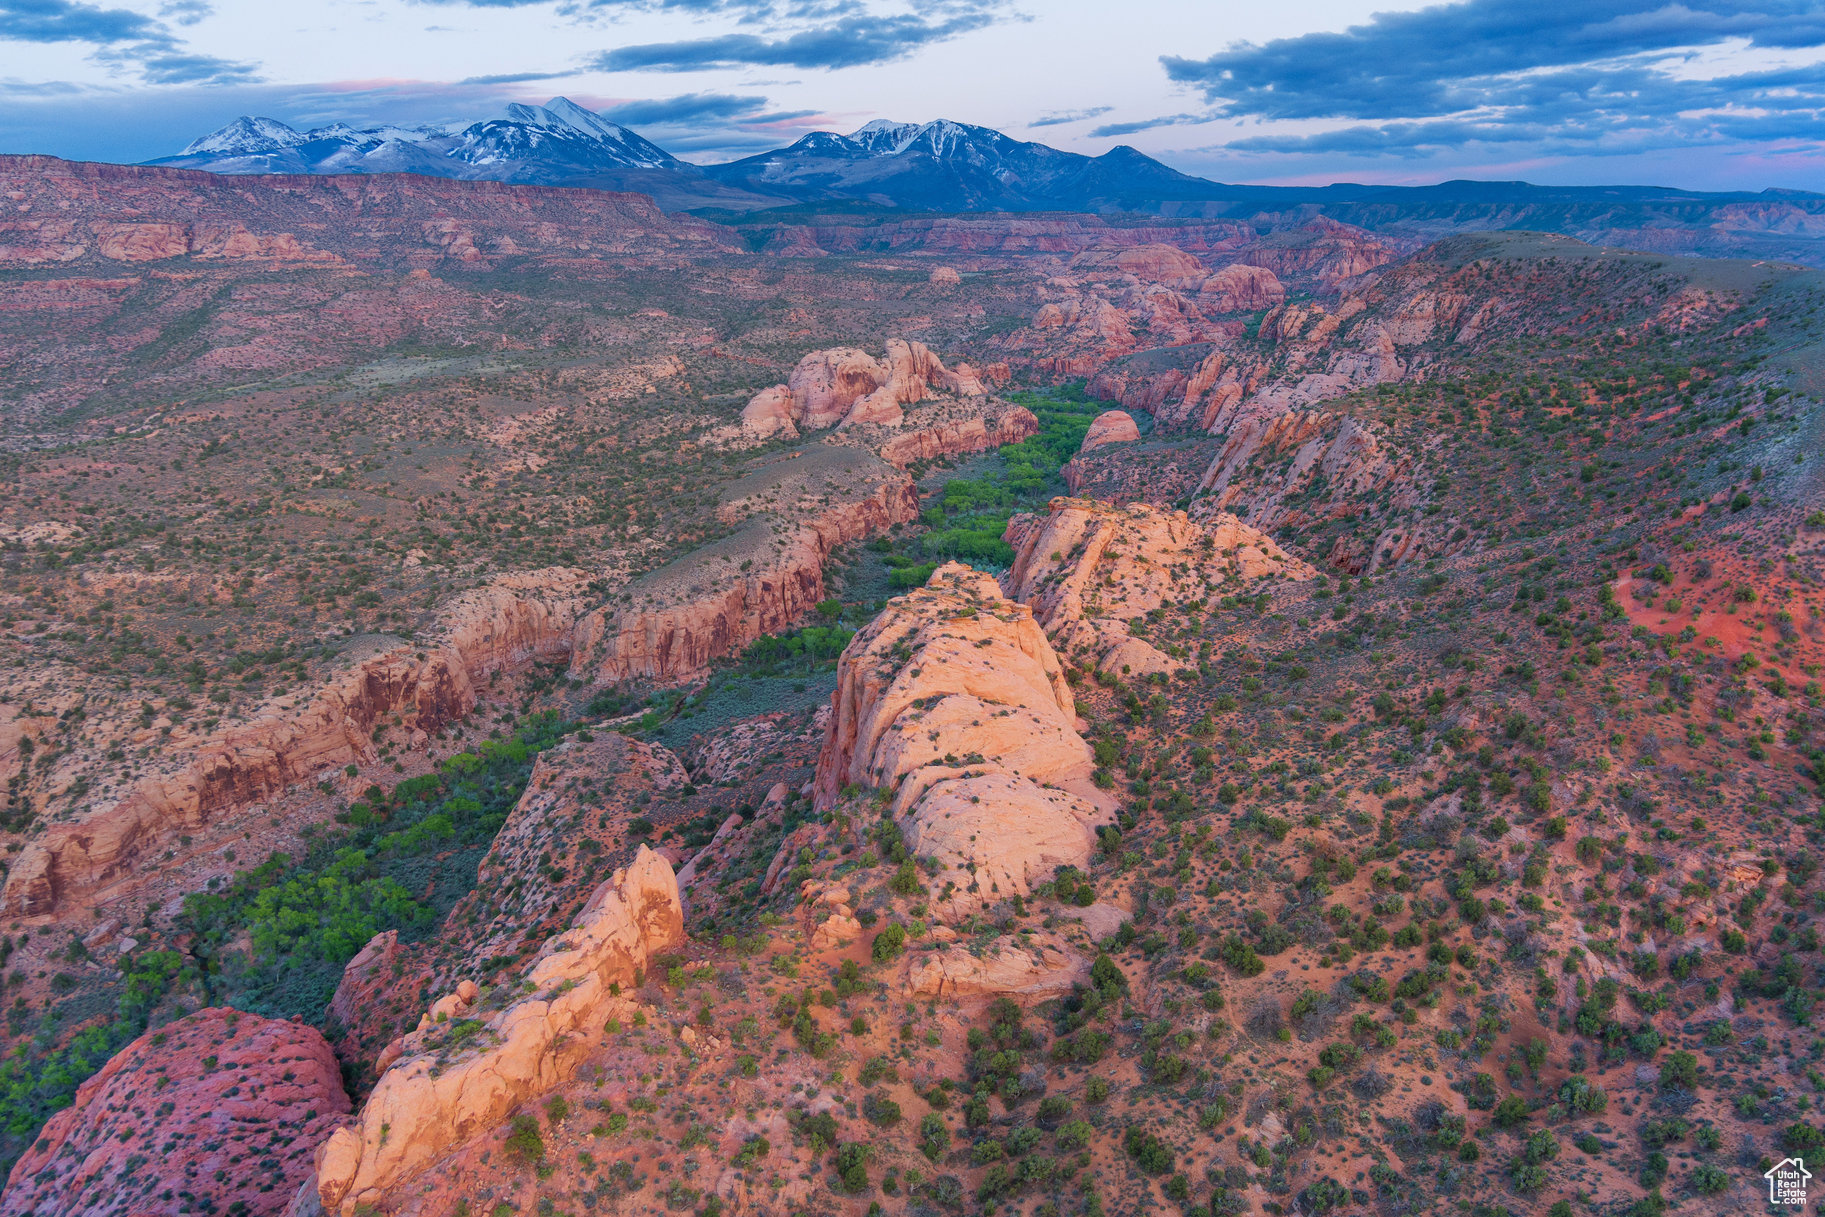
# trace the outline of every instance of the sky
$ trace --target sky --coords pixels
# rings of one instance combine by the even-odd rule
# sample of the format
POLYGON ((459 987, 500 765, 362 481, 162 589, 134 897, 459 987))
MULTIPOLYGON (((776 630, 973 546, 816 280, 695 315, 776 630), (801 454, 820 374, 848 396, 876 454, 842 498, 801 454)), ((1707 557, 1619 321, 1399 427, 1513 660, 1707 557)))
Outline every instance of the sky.
POLYGON ((0 0, 0 152, 39 152, 79 159, 139 161, 176 153, 188 141, 247 113, 293 124, 470 123, 510 103, 566 96, 635 129, 688 161, 722 161, 787 143, 812 130, 849 131, 872 119, 967 121, 1088 155, 1127 143, 1183 171, 1229 182, 1418 184, 1462 177, 1561 184, 1647 183, 1710 190, 1825 189, 1825 0, 1472 0, 1434 5, 1322 0, 1276 5, 1210 0, 346 0, 0 0))

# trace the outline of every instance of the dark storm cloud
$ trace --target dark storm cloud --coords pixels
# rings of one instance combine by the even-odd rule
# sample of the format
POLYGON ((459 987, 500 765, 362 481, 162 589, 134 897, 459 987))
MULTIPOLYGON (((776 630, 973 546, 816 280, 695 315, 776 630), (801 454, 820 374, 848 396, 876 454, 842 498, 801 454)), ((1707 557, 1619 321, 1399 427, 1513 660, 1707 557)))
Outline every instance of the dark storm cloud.
POLYGON ((1618 147, 1670 146, 1716 139, 1815 138, 1825 115, 1825 81, 1817 67, 1737 72, 1706 79, 1674 72, 1703 50, 1728 45, 1787 51, 1825 46, 1825 9, 1812 0, 1606 0, 1594 3, 1472 0, 1405 13, 1381 13, 1364 25, 1256 44, 1238 44, 1205 59, 1162 57, 1169 78, 1202 90, 1217 116, 1263 120, 1355 120, 1349 128, 1313 133, 1260 135, 1225 145, 1236 151, 1407 156, 1463 144, 1538 141, 1595 153, 1606 140, 1618 147))
POLYGON ((985 27, 997 19, 988 12, 972 9, 935 22, 911 15, 889 16, 856 15, 780 38, 748 34, 730 34, 700 39, 635 45, 603 52, 594 58, 591 65, 605 71, 643 70, 687 71, 738 66, 760 66, 834 69, 881 63, 902 58, 925 46, 985 27))

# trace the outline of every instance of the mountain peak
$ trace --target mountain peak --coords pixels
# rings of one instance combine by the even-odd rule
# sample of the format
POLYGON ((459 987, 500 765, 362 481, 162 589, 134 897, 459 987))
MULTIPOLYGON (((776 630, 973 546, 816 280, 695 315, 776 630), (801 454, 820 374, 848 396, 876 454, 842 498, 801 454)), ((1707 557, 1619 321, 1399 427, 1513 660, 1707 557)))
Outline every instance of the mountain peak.
POLYGON ((180 155, 244 155, 275 152, 307 142, 308 136, 280 121, 265 117, 241 116, 219 129, 194 141, 183 149, 180 155))

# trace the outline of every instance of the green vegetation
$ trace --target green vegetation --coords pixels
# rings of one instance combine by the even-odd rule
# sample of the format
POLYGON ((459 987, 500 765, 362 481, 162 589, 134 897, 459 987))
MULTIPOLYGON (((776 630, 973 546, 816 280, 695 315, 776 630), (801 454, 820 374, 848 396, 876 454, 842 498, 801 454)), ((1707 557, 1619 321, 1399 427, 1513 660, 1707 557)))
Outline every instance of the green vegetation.
POLYGON ((436 773, 400 782, 389 795, 374 786, 340 818, 346 827, 317 836, 301 859, 277 852, 261 865, 240 873, 220 891, 195 893, 185 898, 184 919, 196 935, 193 951, 203 966, 203 983, 209 998, 269 1016, 319 1015, 338 981, 342 966, 376 933, 395 928, 408 938, 428 931, 458 898, 472 887, 476 866, 523 789, 536 754, 558 742, 566 730, 553 713, 532 716, 507 738, 488 740, 443 762, 436 773), (434 884, 435 904, 421 904, 412 894, 434 884), (252 948, 244 954, 229 945, 245 932, 252 948))
MULTIPOLYGON (((1065 489, 1059 470, 1075 455, 1093 418, 1105 407, 1086 398, 1080 382, 1057 389, 1011 393, 1008 398, 1032 410, 1040 422, 1039 433, 1020 444, 1002 446, 998 454, 999 467, 977 479, 950 479, 922 516, 929 529, 918 541, 918 550, 928 560, 958 560, 983 567, 1005 567, 1013 561, 1012 548, 1002 539, 1009 517, 1016 512, 1037 508, 1065 489)), ((901 566, 909 587, 918 565, 901 566)))
POLYGON ((124 963, 125 983, 112 1015, 85 1027, 60 1047, 55 1045, 61 1031, 54 1014, 47 1014, 36 1036, 20 1044, 0 1065, 0 1171, 9 1170, 48 1117, 71 1104, 78 1087, 124 1046, 145 1031, 152 1011, 169 992, 194 978, 184 958, 175 951, 147 951, 124 963))

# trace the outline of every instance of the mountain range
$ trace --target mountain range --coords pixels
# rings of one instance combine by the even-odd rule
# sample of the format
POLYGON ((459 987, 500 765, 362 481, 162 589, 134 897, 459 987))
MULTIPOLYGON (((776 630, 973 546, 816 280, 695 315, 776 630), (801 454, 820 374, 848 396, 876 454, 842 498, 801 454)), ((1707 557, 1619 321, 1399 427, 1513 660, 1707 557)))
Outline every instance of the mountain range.
POLYGON ((1653 240, 1632 240, 1637 248, 1819 261, 1825 244, 1825 196, 1793 191, 1711 193, 1650 186, 1553 187, 1520 182, 1454 181, 1421 187, 1342 183, 1319 187, 1232 185, 1184 174, 1124 144, 1093 157, 1016 139, 990 128, 946 120, 921 123, 872 122, 851 133, 813 132, 784 147, 721 164, 692 165, 632 130, 560 96, 541 106, 511 104, 495 116, 464 126, 330 126, 300 131, 271 118, 243 117, 152 164, 234 174, 366 174, 406 172, 446 178, 624 190, 648 194, 666 210, 730 214, 803 207, 932 211, 1062 211, 1237 219, 1297 213, 1424 239, 1472 230, 1527 229, 1565 233, 1588 241, 1626 243, 1645 231, 1653 240))

